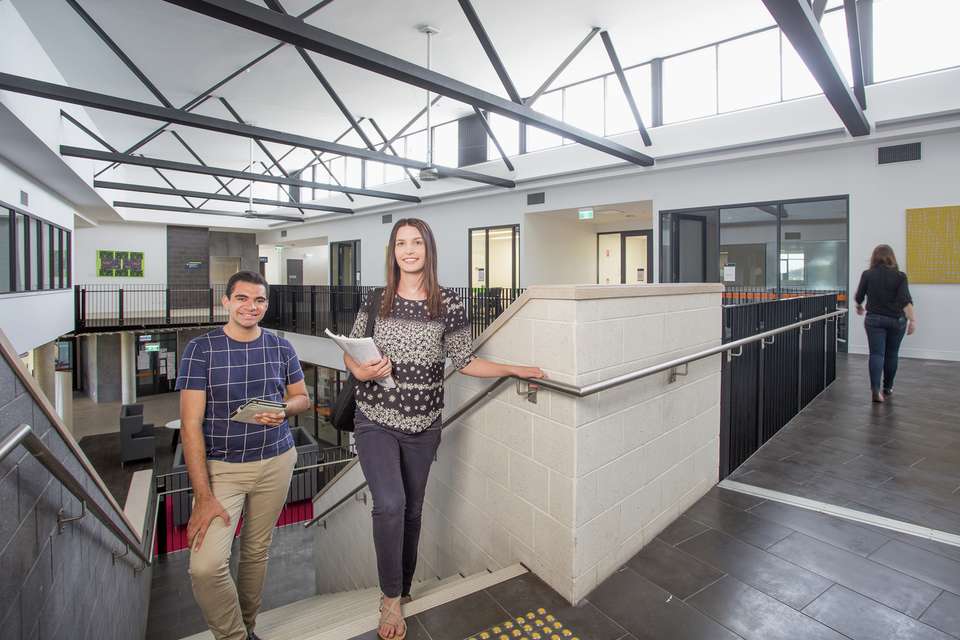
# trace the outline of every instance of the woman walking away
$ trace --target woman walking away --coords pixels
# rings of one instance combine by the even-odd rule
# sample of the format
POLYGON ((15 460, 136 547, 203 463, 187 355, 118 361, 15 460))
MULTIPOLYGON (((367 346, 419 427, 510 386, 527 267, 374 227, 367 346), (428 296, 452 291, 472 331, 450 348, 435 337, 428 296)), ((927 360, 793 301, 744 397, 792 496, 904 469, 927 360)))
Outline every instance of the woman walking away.
POLYGON ((866 297, 866 315, 864 323, 869 345, 869 370, 873 402, 881 403, 893 393, 894 379, 897 371, 899 348, 905 333, 909 335, 914 333, 916 326, 915 314, 906 274, 900 271, 893 249, 885 244, 876 246, 871 256, 870 268, 862 273, 855 297, 857 314, 864 315, 863 301, 866 297))
POLYGON ((472 355, 472 336, 464 305, 453 290, 439 287, 437 276, 437 251, 433 233, 424 221, 411 218, 397 221, 391 232, 387 255, 387 285, 367 295, 351 332, 351 337, 363 337, 369 321, 375 321, 373 338, 383 357, 378 361, 360 364, 345 354, 344 363, 358 382, 356 389, 355 439, 358 457, 373 497, 373 533, 382 598, 378 636, 385 640, 401 640, 407 635, 401 605, 408 600, 417 562, 422 507, 429 470, 440 442, 444 366, 447 357, 462 374, 485 378, 503 377, 544 378, 540 368, 497 364, 472 355), (397 386, 389 389, 376 382, 391 375, 397 386))

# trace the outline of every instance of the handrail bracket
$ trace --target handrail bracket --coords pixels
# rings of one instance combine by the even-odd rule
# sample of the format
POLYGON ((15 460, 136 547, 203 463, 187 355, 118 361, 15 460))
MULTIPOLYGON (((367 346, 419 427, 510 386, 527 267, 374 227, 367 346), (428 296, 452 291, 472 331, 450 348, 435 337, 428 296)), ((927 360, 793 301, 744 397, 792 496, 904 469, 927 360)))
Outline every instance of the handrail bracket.
POLYGON ((677 378, 683 376, 687 376, 689 372, 689 363, 683 363, 685 364, 675 367, 671 368, 668 378, 668 384, 676 382, 677 378), (680 366, 682 366, 682 373, 680 370, 680 366))
POLYGON ((535 404, 537 404, 537 395, 540 388, 538 384, 528 380, 518 379, 516 387, 517 393, 520 397, 525 397, 528 402, 535 404))
POLYGON ((80 501, 81 511, 78 516, 65 516, 65 510, 62 508, 59 509, 57 518, 58 526, 58 533, 63 534, 66 525, 73 522, 78 521, 84 518, 86 514, 86 505, 85 501, 80 501))

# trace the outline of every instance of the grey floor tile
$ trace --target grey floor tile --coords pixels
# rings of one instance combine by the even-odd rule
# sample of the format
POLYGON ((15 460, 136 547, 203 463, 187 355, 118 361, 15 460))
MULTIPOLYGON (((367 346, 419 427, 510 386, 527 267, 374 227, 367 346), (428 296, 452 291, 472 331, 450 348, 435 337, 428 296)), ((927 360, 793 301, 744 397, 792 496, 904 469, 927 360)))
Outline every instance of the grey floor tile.
POLYGON ((686 603, 653 584, 629 568, 623 568, 604 581, 589 597, 590 602, 625 628, 639 640, 683 639, 688 640, 732 640, 739 637, 686 603))
POLYGON ((940 589, 865 558, 796 532, 770 549, 771 553, 818 574, 912 617, 918 617, 940 593, 940 589))
POLYGON ((727 576, 688 599, 689 603, 747 640, 844 640, 843 636, 800 612, 731 577, 727 576))
POLYGON ((617 640, 627 632, 588 602, 584 601, 576 606, 570 605, 565 599, 532 573, 528 573, 486 590, 505 610, 515 617, 542 607, 552 614, 581 639, 602 640, 617 640))
POLYGON ((704 497, 685 512, 685 516, 759 547, 764 548, 771 546, 791 533, 790 529, 781 526, 759 518, 736 508, 708 497, 704 497))
POLYGON ((799 610, 812 601, 833 583, 829 580, 788 562, 765 551, 714 530, 710 530, 680 545, 680 549, 729 574, 741 581, 799 610))
MULTIPOLYGON (((416 617, 407 619, 407 629, 406 640, 433 640, 432 638, 416 617)), ((378 640, 379 637, 376 628, 375 629, 355 637, 350 640, 378 640)))
POLYGON ((658 586, 681 599, 685 599, 723 577, 723 572, 698 560, 692 556, 662 541, 655 539, 628 561, 627 565, 658 586))
POLYGON ((708 527, 700 523, 685 517, 682 515, 672 523, 659 534, 658 538, 670 544, 676 545, 688 539, 705 531, 708 527))
POLYGON ((899 541, 891 541, 869 556, 870 560, 880 563, 930 584, 955 593, 960 593, 960 562, 950 560, 935 554, 899 541))
POLYGON ((741 510, 747 510, 764 502, 765 499, 751 495, 725 489, 718 486, 714 486, 705 494, 711 498, 729 505, 741 510))
POLYGON ((750 510, 751 513, 765 519, 770 520, 825 542, 860 555, 866 556, 875 551, 888 542, 890 538, 846 520, 810 510, 774 502, 767 502, 750 510))
POLYGON ((419 621, 433 640, 462 640, 475 633, 479 633, 491 627, 507 620, 511 617, 486 591, 476 593, 424 612, 416 616, 419 621))
POLYGON ((942 631, 960 638, 960 596, 945 591, 927 610, 919 620, 942 631))
POLYGON ((854 640, 949 640, 949 636, 925 624, 839 585, 836 585, 804 609, 804 613, 854 640))

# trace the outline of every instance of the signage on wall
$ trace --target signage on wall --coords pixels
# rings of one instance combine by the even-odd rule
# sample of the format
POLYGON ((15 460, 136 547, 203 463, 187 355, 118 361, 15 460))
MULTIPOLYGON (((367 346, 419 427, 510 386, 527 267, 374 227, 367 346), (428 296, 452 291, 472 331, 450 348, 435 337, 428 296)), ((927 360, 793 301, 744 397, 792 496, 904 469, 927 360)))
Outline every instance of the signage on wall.
POLYGON ((97 277, 144 277, 144 252, 104 250, 97 250, 97 277))
POLYGON ((724 282, 736 282, 736 265, 733 263, 729 263, 724 265, 723 270, 723 276, 724 282))
POLYGON ((594 218, 594 212, 592 208, 587 208, 585 209, 580 209, 578 212, 578 216, 579 220, 590 220, 594 218))
POLYGON ((146 343, 145 346, 145 352, 160 352, 160 343, 146 343))
POLYGON ((261 264, 268 263, 268 256, 260 256, 259 259, 259 261, 261 264))
POLYGON ((186 271, 192 271, 199 270, 202 265, 202 261, 187 261, 184 266, 186 271))
POLYGON ((152 335, 149 334, 146 334, 138 336, 138 341, 141 342, 150 342, 152 339, 152 335))

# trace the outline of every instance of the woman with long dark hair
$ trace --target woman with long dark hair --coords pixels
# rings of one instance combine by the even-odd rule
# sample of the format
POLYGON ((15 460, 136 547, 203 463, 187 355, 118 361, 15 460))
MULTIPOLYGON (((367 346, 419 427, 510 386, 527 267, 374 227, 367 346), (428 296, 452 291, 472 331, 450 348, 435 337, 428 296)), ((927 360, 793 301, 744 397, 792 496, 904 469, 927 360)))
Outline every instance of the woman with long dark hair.
POLYGON ((856 308, 858 315, 864 315, 864 299, 866 299, 866 315, 864 323, 869 345, 869 371, 873 402, 881 403, 893 393, 894 378, 897 372, 900 346, 904 336, 913 334, 916 328, 916 320, 906 274, 900 271, 893 249, 889 245, 881 244, 872 251, 869 269, 863 272, 855 296, 856 308))
POLYGON ((472 337, 465 306, 453 290, 439 287, 437 275, 437 246, 429 226, 420 219, 398 219, 392 230, 387 251, 387 285, 366 298, 351 332, 351 337, 362 337, 372 316, 376 313, 373 338, 384 357, 378 362, 359 363, 345 354, 344 363, 358 382, 356 392, 355 438, 358 456, 373 498, 373 531, 382 601, 378 636, 386 640, 402 640, 407 632, 400 605, 408 599, 416 567, 423 501, 429 470, 440 442, 444 368, 447 357, 462 374, 485 378, 512 376, 520 378, 543 378, 540 368, 499 364, 475 357, 472 352, 472 337), (375 381, 392 374, 397 388, 385 388, 375 381))

